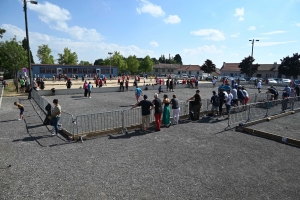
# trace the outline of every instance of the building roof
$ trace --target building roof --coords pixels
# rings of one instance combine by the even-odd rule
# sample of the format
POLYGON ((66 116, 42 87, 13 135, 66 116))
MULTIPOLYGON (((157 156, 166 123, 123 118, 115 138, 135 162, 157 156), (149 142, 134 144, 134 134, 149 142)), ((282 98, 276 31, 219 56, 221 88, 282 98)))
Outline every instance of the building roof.
POLYGON ((172 64, 161 63, 153 65, 153 69, 177 69, 182 66, 179 64, 172 64))
POLYGON ((201 71, 201 66, 197 65, 183 65, 178 69, 176 70, 180 71, 201 71))
POLYGON ((239 63, 225 63, 224 61, 222 68, 221 67, 220 71, 240 71, 240 68, 238 68, 239 63))
MULTIPOLYGON (((59 67, 93 67, 106 68, 110 67, 110 66, 90 65, 72 65, 56 64, 31 64, 31 66, 39 66, 43 67, 52 66, 56 67, 54 66, 59 67)), ((118 68, 115 66, 111 66, 111 68, 118 68)))
MULTIPOLYGON (((272 64, 259 64, 260 66, 258 67, 258 71, 278 71, 278 66, 279 66, 276 62, 272 64)), ((222 71, 234 71, 238 72, 240 71, 240 67, 239 69, 238 67, 240 63, 226 63, 224 62, 222 67, 221 70, 222 71)))

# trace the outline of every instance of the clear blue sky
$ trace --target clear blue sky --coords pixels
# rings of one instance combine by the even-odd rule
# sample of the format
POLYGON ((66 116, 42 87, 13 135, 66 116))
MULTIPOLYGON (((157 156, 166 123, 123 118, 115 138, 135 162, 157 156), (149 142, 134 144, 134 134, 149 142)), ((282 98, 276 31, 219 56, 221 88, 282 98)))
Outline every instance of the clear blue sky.
MULTIPOLYGON (((162 1, 156 0, 86 0, 82 1, 68 0, 50 0, 46 1, 38 1, 38 5, 28 4, 28 16, 30 45, 36 63, 39 62, 36 55, 38 45, 48 44, 52 50, 52 54, 57 60, 57 53, 62 53, 65 46, 78 53, 78 59, 93 62, 97 58, 108 58, 108 52, 115 51, 120 51, 123 56, 135 55, 139 57, 149 56, 159 58, 163 53, 166 57, 180 54, 184 64, 195 64, 202 65, 206 59, 210 59, 220 68, 223 62, 239 62, 245 57, 251 55, 251 43, 248 39, 259 39, 260 41, 255 43, 254 52, 255 62, 263 64, 278 62, 284 57, 299 52, 300 46, 299 42, 300 24, 300 0, 249 0, 245 1, 227 0, 166 0, 162 1)), ((25 28, 23 6, 22 0, 0 0, 0 27, 7 30, 2 40, 7 40, 16 35, 18 40, 22 40, 25 36, 25 28)))

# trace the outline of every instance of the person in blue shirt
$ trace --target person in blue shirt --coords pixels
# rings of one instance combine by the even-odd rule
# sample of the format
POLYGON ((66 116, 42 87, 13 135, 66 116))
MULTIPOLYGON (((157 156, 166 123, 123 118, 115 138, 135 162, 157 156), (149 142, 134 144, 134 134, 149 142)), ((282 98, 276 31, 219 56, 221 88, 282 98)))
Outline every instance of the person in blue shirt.
POLYGON ((162 91, 163 92, 161 85, 160 85, 158 89, 159 95, 162 91))
POLYGON ((229 84, 226 84, 224 87, 225 91, 226 91, 230 90, 231 92, 231 88, 229 84))
POLYGON ((141 89, 137 86, 136 87, 135 94, 137 102, 139 102, 139 99, 140 97, 143 93, 141 89))
POLYGON ((87 88, 88 88, 88 98, 91 98, 91 93, 92 85, 90 81, 87 88))
POLYGON ((291 92, 291 89, 287 84, 283 91, 285 91, 287 94, 286 93, 287 97, 289 97, 291 92))
POLYGON ((225 92, 225 85, 223 84, 219 86, 218 91, 220 94, 222 88, 223 89, 224 89, 225 92))

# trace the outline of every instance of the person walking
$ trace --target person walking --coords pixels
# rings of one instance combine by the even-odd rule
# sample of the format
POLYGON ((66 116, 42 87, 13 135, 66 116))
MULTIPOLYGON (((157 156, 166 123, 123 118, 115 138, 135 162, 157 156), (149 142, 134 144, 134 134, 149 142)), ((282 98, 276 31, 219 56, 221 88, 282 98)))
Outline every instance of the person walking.
POLYGON ((196 94, 194 96, 187 100, 187 102, 192 100, 194 101, 193 104, 194 118, 195 120, 199 120, 200 114, 200 110, 202 105, 200 93, 200 90, 196 90, 196 94))
POLYGON ((143 94, 142 90, 137 86, 136 85, 135 96, 138 104, 140 96, 143 94))
POLYGON ((91 93, 92 85, 90 81, 87 87, 88 89, 88 98, 91 98, 91 93))
POLYGON ((259 80, 257 84, 257 88, 259 93, 261 93, 261 87, 262 89, 261 80, 259 80))
POLYGON ((61 107, 58 103, 58 99, 54 99, 53 101, 54 107, 52 111, 51 112, 51 117, 52 117, 50 121, 50 125, 54 126, 55 130, 55 133, 51 134, 54 136, 58 134, 58 122, 61 116, 61 107))
POLYGON ((156 92, 154 95, 154 101, 153 99, 152 103, 154 106, 155 111, 154 115, 156 124, 156 131, 160 131, 161 122, 162 110, 162 103, 160 99, 159 100, 158 95, 156 92))
POLYGON ((24 106, 21 104, 17 102, 14 102, 14 105, 17 106, 20 111, 20 118, 17 120, 23 120, 24 118, 24 106))
POLYGON ((173 94, 173 98, 171 100, 172 107, 173 113, 173 123, 174 125, 178 124, 179 118, 180 109, 179 102, 177 98, 176 94, 173 94))
POLYGON ((169 98, 168 99, 168 95, 165 94, 164 97, 162 104, 164 105, 163 115, 162 124, 168 127, 171 125, 170 116, 170 106, 169 106, 171 102, 169 98))
POLYGON ((143 131, 147 131, 148 128, 150 123, 150 117, 151 111, 154 107, 153 103, 146 99, 149 97, 145 94, 143 97, 144 97, 144 100, 141 101, 136 103, 131 109, 135 108, 136 107, 141 106, 142 116, 142 129, 143 131))
POLYGON ((88 84, 86 80, 83 85, 84 93, 84 97, 87 97, 88 89, 88 84))

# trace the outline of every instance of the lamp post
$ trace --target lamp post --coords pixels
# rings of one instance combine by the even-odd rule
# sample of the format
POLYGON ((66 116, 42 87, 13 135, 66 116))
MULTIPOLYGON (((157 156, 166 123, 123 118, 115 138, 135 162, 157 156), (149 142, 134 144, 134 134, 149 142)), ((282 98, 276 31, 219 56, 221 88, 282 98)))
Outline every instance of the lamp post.
POLYGON ((112 76, 111 73, 111 56, 113 53, 112 52, 108 52, 108 53, 110 56, 110 81, 112 76))
MULTIPOLYGON (((27 46, 28 62, 29 74, 30 86, 33 87, 32 75, 31 66, 30 50, 29 39, 28 29, 27 16, 27 2, 26 0, 23 0, 24 7, 25 19, 26 35, 27 42, 27 46)), ((27 1, 29 2, 32 4, 39 4, 35 1, 27 1)))
MULTIPOLYGON (((255 40, 256 39, 248 40, 252 42, 252 52, 251 52, 251 57, 253 58, 253 48, 254 48, 254 43, 255 41, 259 41, 259 40, 255 40)), ((250 66, 250 76, 252 76, 251 71, 252 71, 252 66, 250 66)), ((251 77, 250 78, 251 78, 251 77)))

